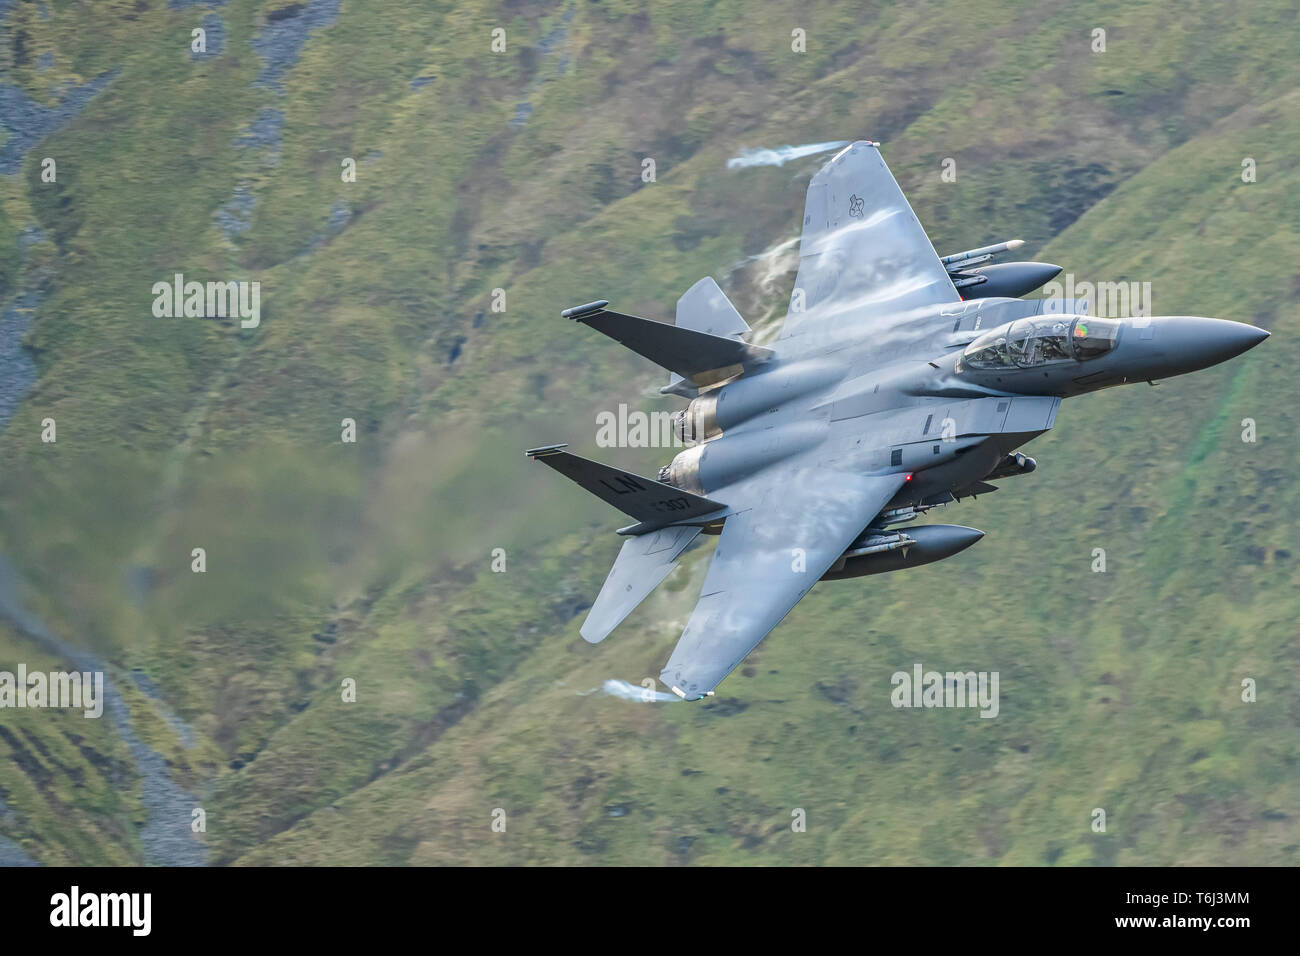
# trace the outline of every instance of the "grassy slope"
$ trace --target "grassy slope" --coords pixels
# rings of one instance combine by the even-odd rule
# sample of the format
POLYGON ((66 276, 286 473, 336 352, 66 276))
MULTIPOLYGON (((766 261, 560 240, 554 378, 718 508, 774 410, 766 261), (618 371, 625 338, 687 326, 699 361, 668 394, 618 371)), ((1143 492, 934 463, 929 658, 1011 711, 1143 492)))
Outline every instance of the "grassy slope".
MULTIPOLYGON (((38 222, 58 241, 56 284, 29 336, 43 375, 0 443, 0 546, 34 583, 28 602, 57 630, 153 677, 201 740, 185 755, 140 699, 138 729, 206 789, 214 859, 253 862, 1295 862, 1295 678, 1295 415, 1283 400, 1296 322, 1296 31, 1287 7, 1225 21, 1215 6, 1055 5, 1027 20, 1015 4, 996 4, 958 30, 931 5, 850 16, 843 9, 740 5, 572 6, 548 6, 352 5, 308 43, 281 96, 252 85, 261 62, 247 47, 270 3, 224 5, 227 54, 197 66, 182 52, 192 16, 158 10, 110 19, 103 43, 77 43, 80 8, 68 3, 29 27, 89 77, 121 63, 122 76, 40 152, 62 157, 58 189, 40 184, 33 161, 4 194, 3 230, 38 222), (657 316, 691 283, 793 235, 813 159, 779 169, 725 171, 737 148, 865 135, 878 140, 936 244, 950 250, 1016 234, 1081 278, 1152 280, 1157 310, 1241 317, 1279 333, 1247 359, 1154 389, 1129 387, 1070 403, 1034 449, 1040 471, 946 517, 991 531, 976 551, 932 569, 818 588, 708 705, 654 707, 580 694, 607 678, 652 676, 669 653, 702 575, 707 546, 602 647, 585 646, 575 629, 617 548, 610 511, 522 460, 529 441, 592 443, 595 412, 618 404, 669 409, 644 362, 555 318, 558 308, 600 295, 657 316), (153 320, 148 287, 173 273, 261 279, 264 325, 253 333, 194 320, 153 320), (888 675, 914 663, 1002 671, 1001 717, 890 708, 888 675), (232 144, 265 106, 286 113, 278 166, 232 144), (250 232, 231 243, 210 218, 245 178, 259 197, 250 232), (132 604, 123 582, 128 565, 154 569, 148 600, 132 604), (337 202, 353 217, 340 234, 313 247, 337 202), (512 40, 508 55, 487 53, 487 31, 502 24, 512 40), (1259 704, 1237 702, 1241 677, 1260 680, 1259 704), (60 421, 56 447, 35 440, 46 414, 60 421), (810 30, 809 54, 788 53, 794 25, 810 30), (358 446, 337 442, 343 416, 359 421, 358 446), (209 573, 189 574, 192 546, 208 548, 209 573), (543 56, 537 40, 564 25, 566 42, 543 56), (524 98, 535 110, 518 132, 505 125, 524 98), (342 156, 359 158, 358 182, 338 182, 342 156), (1241 157, 1259 161, 1259 183, 1239 183, 1241 157), (1108 53, 1087 51, 1095 25, 1108 27, 1108 53), (509 573, 489 573, 491 548, 507 548, 509 573), (809 833, 790 833, 791 807, 809 811, 809 833), (939 183, 939 160, 957 159, 958 183, 939 183), (657 159, 658 183, 639 182, 641 157, 657 159), (1108 573, 1088 572, 1093 547, 1107 548, 1108 573), (1087 828, 1095 806, 1110 814, 1105 837, 1087 828), (1238 440, 1244 416, 1259 422, 1258 444, 1238 440), (358 680, 359 703, 340 702, 342 678, 358 680), (506 835, 488 829, 495 807, 508 811, 506 835), (507 312, 489 311, 493 288, 507 289, 507 312)), ((91 808, 73 824, 34 794, 32 769, 8 760, 0 768, 10 810, 0 829, 42 861, 131 859, 134 793, 60 785, 91 808)), ((785 295, 790 276, 765 297, 742 268, 727 283, 749 316, 785 295)), ((0 629, 0 661, 35 657, 17 637, 0 629)), ((619 462, 649 470, 670 452, 617 452, 619 462)))

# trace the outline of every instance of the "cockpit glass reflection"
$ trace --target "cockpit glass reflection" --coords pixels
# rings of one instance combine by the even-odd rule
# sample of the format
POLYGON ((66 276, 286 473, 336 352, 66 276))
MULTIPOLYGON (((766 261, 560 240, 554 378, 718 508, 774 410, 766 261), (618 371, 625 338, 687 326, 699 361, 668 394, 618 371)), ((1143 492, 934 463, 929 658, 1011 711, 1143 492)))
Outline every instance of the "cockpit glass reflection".
POLYGON ((1081 316, 1075 320, 1071 338, 1075 358, 1081 362, 1107 353, 1115 346, 1120 326, 1119 321, 1092 318, 1081 316))
POLYGON ((1022 319, 987 332, 972 342, 963 353, 963 364, 973 369, 987 370, 1040 367, 1073 361, 1086 361, 1106 353, 1115 347, 1121 325, 1120 321, 1082 316, 1043 316, 1022 319))
POLYGON ((1011 358, 1020 367, 1033 367, 1070 360, 1069 339, 1070 321, 1057 317, 1052 318, 1022 319, 1013 324, 1008 335, 1008 345, 1011 358))
POLYGON ((973 368, 984 369, 1005 368, 1011 364, 1007 351, 1007 331, 1005 327, 1001 327, 984 334, 969 345, 964 354, 965 362, 973 368))

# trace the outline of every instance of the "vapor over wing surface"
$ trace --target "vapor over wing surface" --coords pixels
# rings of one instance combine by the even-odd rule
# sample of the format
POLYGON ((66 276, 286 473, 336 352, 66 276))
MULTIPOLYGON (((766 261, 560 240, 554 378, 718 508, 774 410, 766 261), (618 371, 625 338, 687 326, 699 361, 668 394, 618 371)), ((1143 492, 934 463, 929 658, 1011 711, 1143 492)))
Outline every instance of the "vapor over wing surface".
POLYGON ((925 232, 874 144, 859 140, 836 155, 811 180, 807 195, 800 252, 800 264, 782 339, 848 323, 861 324, 866 329, 892 315, 921 306, 959 301, 959 297, 925 232))
POLYGON ((803 465, 773 470, 762 477, 764 488, 753 496, 749 509, 727 518, 697 604, 683 634, 659 679, 688 700, 709 694, 784 617, 829 568, 904 483, 905 474, 863 476, 803 465))

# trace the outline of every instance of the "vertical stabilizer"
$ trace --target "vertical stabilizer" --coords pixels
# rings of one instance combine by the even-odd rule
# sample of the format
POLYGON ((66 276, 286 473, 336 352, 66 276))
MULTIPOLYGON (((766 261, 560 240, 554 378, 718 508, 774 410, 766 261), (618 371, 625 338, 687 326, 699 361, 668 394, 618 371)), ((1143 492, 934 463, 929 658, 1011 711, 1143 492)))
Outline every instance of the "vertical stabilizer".
MULTIPOLYGON (((717 336, 740 338, 751 330, 713 278, 705 277, 700 280, 678 299, 675 324, 679 327, 705 332, 717 336)), ((670 375, 669 387, 664 391, 671 391, 683 381, 682 377, 674 373, 670 375)))

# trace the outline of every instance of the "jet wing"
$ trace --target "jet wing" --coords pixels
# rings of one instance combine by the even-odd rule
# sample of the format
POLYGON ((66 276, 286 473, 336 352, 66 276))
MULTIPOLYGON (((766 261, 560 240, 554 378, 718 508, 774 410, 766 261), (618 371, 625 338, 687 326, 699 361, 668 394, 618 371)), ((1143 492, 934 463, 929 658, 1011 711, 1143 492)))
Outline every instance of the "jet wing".
POLYGON ((859 140, 836 155, 813 177, 808 188, 800 251, 800 265, 782 338, 850 324, 868 327, 891 315, 922 306, 961 301, 946 270, 874 143, 859 140))
POLYGON ((762 476, 763 483, 748 496, 737 490, 737 499, 749 497, 746 510, 727 518, 697 604, 660 680, 680 696, 694 700, 711 692, 786 615, 834 563, 905 482, 906 474, 858 475, 804 465, 777 469, 762 476))
POLYGON ((677 565, 677 558, 703 529, 697 526, 672 526, 627 539, 579 632, 588 643, 599 643, 633 611, 667 576, 677 565))

